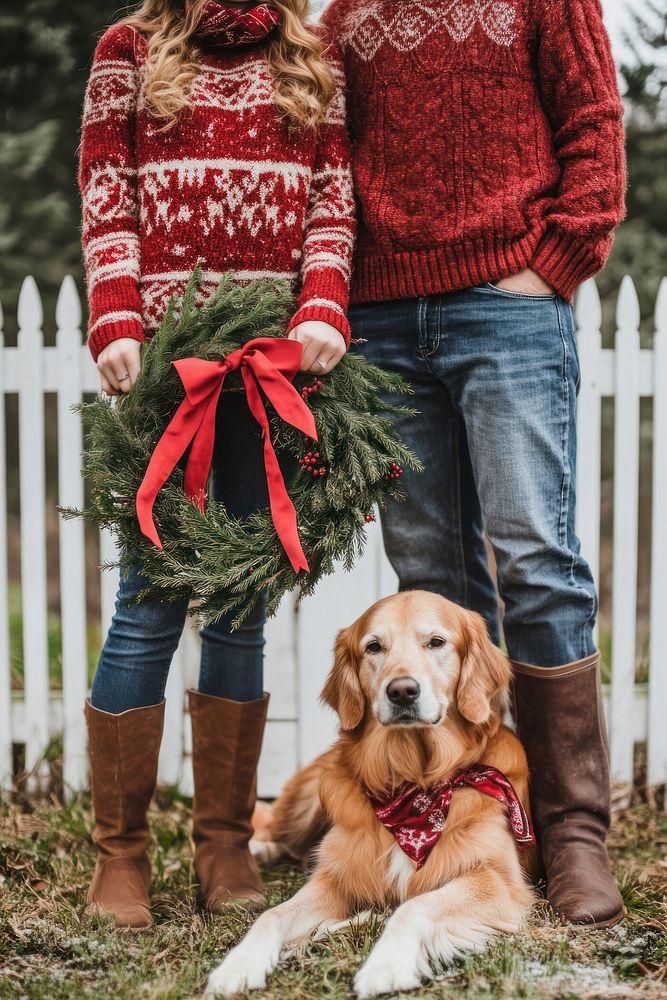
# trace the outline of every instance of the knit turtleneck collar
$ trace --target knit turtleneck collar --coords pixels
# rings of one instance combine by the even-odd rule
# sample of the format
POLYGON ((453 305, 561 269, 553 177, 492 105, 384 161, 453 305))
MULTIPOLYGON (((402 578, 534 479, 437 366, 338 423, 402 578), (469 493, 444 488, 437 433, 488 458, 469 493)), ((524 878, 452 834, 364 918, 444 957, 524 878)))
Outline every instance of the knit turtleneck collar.
POLYGON ((207 45, 218 47, 233 47, 259 43, 273 32, 280 22, 279 12, 266 3, 258 3, 251 7, 243 9, 229 7, 214 0, 209 0, 204 9, 203 15, 196 32, 196 36, 207 45))

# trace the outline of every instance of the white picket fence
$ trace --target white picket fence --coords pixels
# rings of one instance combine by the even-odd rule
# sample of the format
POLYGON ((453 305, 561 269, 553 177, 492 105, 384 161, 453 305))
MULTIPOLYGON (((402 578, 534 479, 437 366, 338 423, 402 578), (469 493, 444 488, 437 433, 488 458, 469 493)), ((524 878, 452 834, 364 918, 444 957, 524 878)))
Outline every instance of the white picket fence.
MULTIPOLYGON (((41 300, 33 277, 27 277, 18 304, 18 347, 4 347, 0 312, 0 789, 12 781, 12 743, 25 744, 27 766, 38 774, 43 753, 54 733, 64 733, 64 785, 72 792, 87 785, 85 733, 82 706, 87 693, 85 539, 81 520, 59 521, 59 544, 62 651, 62 689, 50 690, 48 651, 44 395, 57 394, 58 503, 81 507, 84 496, 80 468, 83 428, 72 406, 97 388, 97 373, 82 342, 80 299, 70 276, 62 284, 56 310, 57 338, 55 347, 43 346, 41 300), (10 690, 6 475, 19 477, 21 585, 24 674, 23 689, 10 690), (7 469, 5 446, 5 396, 19 394, 19 469, 7 469)), ((601 481, 601 399, 615 399, 612 651, 612 680, 607 696, 613 775, 620 783, 632 780, 634 743, 647 741, 649 784, 667 783, 667 726, 661 715, 667 705, 667 633, 660 618, 667 609, 667 280, 663 282, 656 305, 653 349, 640 349, 638 303, 632 280, 626 276, 619 290, 615 350, 601 348, 599 296, 593 280, 581 288, 577 303, 582 382, 579 405, 578 533, 597 580, 599 576, 601 481), (653 522, 652 526, 650 666, 648 685, 635 685, 640 397, 653 397, 653 522)), ((342 570, 321 583, 316 595, 297 608, 287 599, 268 627, 266 669, 271 705, 259 778, 260 795, 273 796, 293 771, 328 745, 336 732, 334 715, 320 707, 317 699, 329 665, 334 632, 354 619, 371 601, 394 590, 397 581, 383 554, 378 526, 370 525, 366 556, 345 579, 342 570)), ((190 736, 183 692, 196 681, 198 651, 196 633, 187 628, 171 671, 167 693, 167 715, 160 765, 160 780, 191 792, 190 736)), ((103 631, 111 617, 116 586, 115 574, 106 572, 101 581, 103 631)), ((113 554, 113 539, 101 537, 102 559, 113 554)))

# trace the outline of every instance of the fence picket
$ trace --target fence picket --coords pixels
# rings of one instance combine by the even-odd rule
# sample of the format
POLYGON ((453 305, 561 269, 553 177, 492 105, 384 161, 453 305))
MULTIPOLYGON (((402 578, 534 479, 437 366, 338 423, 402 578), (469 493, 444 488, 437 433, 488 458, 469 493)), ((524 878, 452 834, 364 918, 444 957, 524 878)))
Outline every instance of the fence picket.
POLYGON ((595 580, 599 582, 600 566, 601 444, 601 395, 599 378, 601 367, 601 308, 599 295, 595 282, 591 279, 583 284, 577 296, 576 311, 578 333, 577 340, 581 372, 581 381, 577 410, 577 445, 578 449, 576 527, 581 542, 582 552, 591 567, 595 580))
POLYGON ((297 621, 297 639, 299 764, 305 764, 331 744, 337 729, 337 721, 333 711, 320 705, 319 696, 333 661, 332 655, 336 634, 340 628, 353 622, 367 606, 384 595, 379 592, 382 541, 379 523, 370 523, 367 528, 367 541, 365 555, 348 574, 340 566, 337 572, 321 581, 314 597, 305 599, 299 607, 297 621))
POLYGON ((610 746, 612 772, 618 781, 630 784, 633 777, 634 740, 628 704, 628 692, 634 691, 636 658, 636 595, 637 589, 639 450, 639 370, 640 352, 639 327, 640 315, 637 295, 631 278, 625 275, 618 295, 615 355, 614 478, 614 517, 612 585, 612 656, 610 746))
MULTIPOLYGON (((12 753, 11 700, 11 682, 9 632, 9 588, 7 544, 8 540, 7 517, 7 489, 5 433, 5 394, 3 386, 3 367, 0 363, 0 790, 11 787, 13 767, 12 753)), ((4 349, 3 313, 0 305, 0 359, 4 349)))
MULTIPOLYGON (((101 571, 100 579, 101 633, 104 640, 114 613, 116 596, 119 579, 119 573, 117 569, 101 571)), ((115 539, 110 531, 103 529, 100 533, 100 564, 114 562, 118 557, 118 551, 115 539)))
MULTIPOLYGON (((182 681, 184 690, 196 687, 198 679, 200 658, 200 650, 198 633, 192 622, 188 622, 182 638, 183 657, 182 664, 182 681)), ((191 719, 187 710, 183 718, 183 755, 180 788, 184 795, 192 795, 194 790, 194 782, 192 766, 192 734, 191 719)), ((260 794, 265 794, 260 783, 259 790, 260 794)), ((184 705, 184 699, 182 695, 182 705, 184 705)))
POLYGON ((18 303, 19 415, 20 491, 21 590, 23 625, 24 691, 26 714, 26 741, 25 764, 29 772, 34 771, 39 782, 41 772, 37 767, 49 741, 49 706, 50 690, 48 660, 46 537, 45 524, 45 477, 44 398, 41 375, 43 342, 42 331, 43 312, 38 288, 31 275, 23 281, 18 303))
POLYGON ((180 785, 183 756, 184 700, 185 683, 184 674, 184 646, 185 632, 174 656, 169 673, 165 694, 165 713, 163 735, 158 764, 158 783, 173 786, 180 785))
POLYGON ((296 626, 297 614, 293 597, 289 594, 282 602, 275 617, 267 621, 265 629, 265 688, 272 692, 270 709, 272 718, 296 721, 297 713, 297 689, 298 679, 296 675, 296 626))
POLYGON ((647 780, 650 785, 667 785, 667 728, 663 714, 667 703, 667 637, 663 621, 667 604, 667 521, 665 517, 665 503, 667 499, 667 280, 663 278, 657 298, 655 313, 655 333, 653 351, 654 372, 653 389, 653 490, 651 576, 648 731, 648 767, 647 780))
MULTIPOLYGON (((67 793, 85 788, 87 781, 86 735, 83 708, 88 686, 87 669, 85 559, 84 525, 80 519, 66 520, 59 518, 61 630, 62 634, 62 675, 64 714, 64 785, 67 793)), ((72 412, 72 407, 81 401, 81 308, 77 288, 71 276, 67 276, 62 283, 56 307, 58 370, 58 492, 60 505, 82 509, 84 501, 83 479, 81 475, 82 427, 80 414, 72 412)))

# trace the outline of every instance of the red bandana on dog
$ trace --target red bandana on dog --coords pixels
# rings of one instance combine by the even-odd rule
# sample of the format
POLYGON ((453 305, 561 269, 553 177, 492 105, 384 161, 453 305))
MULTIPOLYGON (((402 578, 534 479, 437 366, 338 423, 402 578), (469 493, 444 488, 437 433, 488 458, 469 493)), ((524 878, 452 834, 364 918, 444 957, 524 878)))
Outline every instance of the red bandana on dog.
POLYGON ((195 33, 209 44, 217 46, 228 47, 257 43, 270 34, 280 22, 280 16, 277 10, 264 3, 260 3, 247 10, 228 8, 215 0, 211 0, 205 6, 202 18, 195 33))
POLYGON ((377 818, 390 831, 405 854, 415 862, 417 870, 422 867, 443 832, 454 790, 458 787, 471 787, 494 798, 506 807, 513 832, 520 848, 534 846, 535 842, 528 817, 511 784, 504 774, 495 768, 482 765, 473 765, 467 769, 458 773, 451 780, 441 782, 428 789, 424 789, 413 783, 403 783, 390 800, 368 793, 377 818))

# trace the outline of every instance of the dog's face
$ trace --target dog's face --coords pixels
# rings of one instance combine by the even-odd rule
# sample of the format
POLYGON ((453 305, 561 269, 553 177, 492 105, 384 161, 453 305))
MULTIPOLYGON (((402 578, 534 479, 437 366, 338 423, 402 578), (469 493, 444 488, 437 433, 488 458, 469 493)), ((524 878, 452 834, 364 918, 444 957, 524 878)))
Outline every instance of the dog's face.
POLYGON ((438 725, 454 710, 471 723, 483 725, 504 702, 510 678, 509 664, 504 656, 489 640, 485 624, 479 615, 466 611, 437 595, 420 591, 412 591, 392 596, 377 603, 337 638, 334 665, 323 692, 322 699, 338 712, 343 730, 355 729, 370 712, 384 727, 428 727, 438 725))

